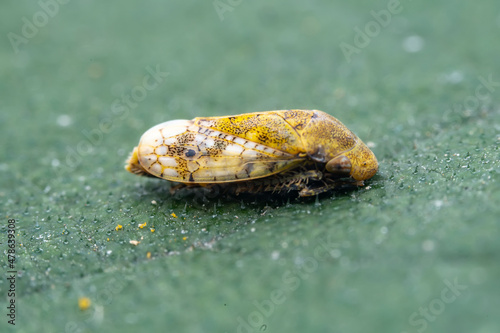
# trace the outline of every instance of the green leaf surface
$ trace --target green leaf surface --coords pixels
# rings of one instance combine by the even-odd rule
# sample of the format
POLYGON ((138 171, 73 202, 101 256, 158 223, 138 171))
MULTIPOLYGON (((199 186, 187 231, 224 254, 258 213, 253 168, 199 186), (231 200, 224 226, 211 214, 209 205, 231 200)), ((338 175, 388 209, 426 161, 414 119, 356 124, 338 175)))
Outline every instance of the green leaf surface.
POLYGON ((500 161, 500 7, 497 0, 476 2, 370 1, 194 1, 78 1, 42 0, 38 2, 11 1, 0 4, 0 143, 0 268, 0 331, 26 332, 430 332, 499 332, 500 284, 500 161), (167 181, 134 176, 123 170, 124 162, 144 131, 158 123, 170 120, 291 108, 318 109, 337 117, 371 147, 380 162, 380 172, 365 187, 308 198, 257 196, 215 196, 200 190, 172 195, 167 181), (15 327, 8 323, 10 280, 8 252, 9 219, 15 219, 15 327), (78 307, 81 298, 91 299, 89 308, 78 307))

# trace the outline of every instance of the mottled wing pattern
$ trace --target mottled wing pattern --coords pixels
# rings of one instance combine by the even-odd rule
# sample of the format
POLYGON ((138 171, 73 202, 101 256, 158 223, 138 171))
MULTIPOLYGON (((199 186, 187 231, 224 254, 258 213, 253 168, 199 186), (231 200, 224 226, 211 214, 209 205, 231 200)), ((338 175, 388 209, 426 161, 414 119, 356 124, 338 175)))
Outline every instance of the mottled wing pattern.
POLYGON ((183 182, 203 183, 224 182, 253 179, 264 177, 284 171, 303 163, 306 155, 303 150, 301 140, 296 131, 279 114, 267 112, 225 117, 197 118, 190 120, 177 120, 158 125, 146 132, 141 139, 138 149, 138 158, 143 168, 152 175, 172 181, 183 182))

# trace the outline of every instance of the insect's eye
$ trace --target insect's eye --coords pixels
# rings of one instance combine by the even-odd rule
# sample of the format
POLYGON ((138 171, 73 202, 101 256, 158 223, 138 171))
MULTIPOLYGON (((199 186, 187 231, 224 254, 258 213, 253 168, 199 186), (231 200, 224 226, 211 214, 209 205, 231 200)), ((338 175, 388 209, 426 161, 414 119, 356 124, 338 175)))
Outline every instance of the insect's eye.
POLYGON ((196 152, 195 150, 191 149, 190 149, 186 151, 185 156, 187 157, 191 157, 195 156, 196 152))
POLYGON ((348 157, 344 155, 340 155, 333 159, 328 162, 326 166, 326 170, 329 172, 334 173, 350 173, 352 167, 351 162, 348 157))

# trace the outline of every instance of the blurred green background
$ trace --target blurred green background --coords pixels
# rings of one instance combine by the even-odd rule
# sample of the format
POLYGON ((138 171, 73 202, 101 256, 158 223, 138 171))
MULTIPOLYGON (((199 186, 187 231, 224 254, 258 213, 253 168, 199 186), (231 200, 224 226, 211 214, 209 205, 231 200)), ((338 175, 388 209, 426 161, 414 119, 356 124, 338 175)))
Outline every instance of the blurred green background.
POLYGON ((139 331, 208 332, 500 332, 500 283, 499 177, 500 169, 500 5, 497 0, 475 2, 373 1, 194 1, 70 1, 42 0, 38 2, 4 1, 0 6, 0 139, 0 196, 1 230, 0 330, 12 329, 21 332, 135 332, 139 331), (147 128, 166 120, 291 108, 320 109, 336 116, 374 149, 381 169, 365 188, 308 199, 252 197, 218 198, 199 192, 170 196, 168 182, 137 177, 123 171, 124 160, 147 128), (7 219, 16 218, 16 327, 7 324, 7 219), (78 300, 86 296, 91 302, 89 309, 79 308, 78 300))

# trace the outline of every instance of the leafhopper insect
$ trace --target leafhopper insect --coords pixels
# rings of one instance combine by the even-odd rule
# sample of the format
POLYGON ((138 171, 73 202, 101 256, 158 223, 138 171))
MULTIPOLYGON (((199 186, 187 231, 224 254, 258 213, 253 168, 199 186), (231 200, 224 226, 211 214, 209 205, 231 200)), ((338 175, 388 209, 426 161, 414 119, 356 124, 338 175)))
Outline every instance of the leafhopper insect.
POLYGON ((246 192, 253 193, 269 191, 276 192, 298 191, 299 195, 304 197, 319 194, 344 185, 362 186, 366 180, 374 176, 378 169, 378 163, 374 154, 359 138, 337 119, 326 113, 316 110, 282 110, 217 117, 199 117, 192 120, 173 120, 154 126, 143 134, 137 147, 134 148, 126 164, 126 170, 136 174, 160 178, 190 186, 221 187, 239 193, 246 192))

